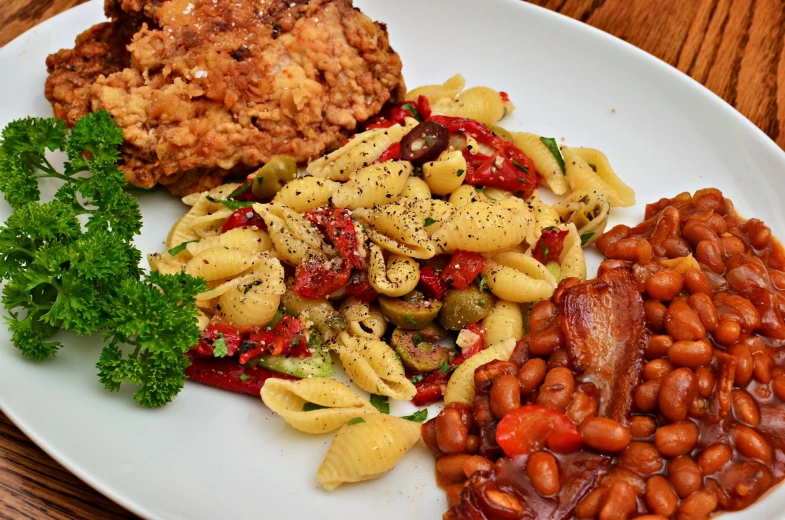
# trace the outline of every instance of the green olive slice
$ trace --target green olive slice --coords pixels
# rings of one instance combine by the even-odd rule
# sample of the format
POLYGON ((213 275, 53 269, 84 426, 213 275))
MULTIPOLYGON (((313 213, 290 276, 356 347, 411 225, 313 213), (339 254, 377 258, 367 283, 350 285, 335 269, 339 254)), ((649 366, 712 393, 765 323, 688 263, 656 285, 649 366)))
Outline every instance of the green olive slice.
POLYGON ((297 173, 297 165, 293 158, 286 156, 273 156, 265 165, 258 170, 252 184, 252 191, 255 196, 262 199, 272 199, 285 184, 295 178, 297 173))
POLYGON ((418 373, 427 373, 439 369, 453 357, 455 350, 434 344, 447 336, 447 332, 436 324, 430 324, 422 329, 415 331, 396 328, 392 335, 391 344, 398 354, 407 370, 418 373))
POLYGON ((443 304, 437 320, 447 330, 460 330, 469 324, 478 322, 487 316, 494 304, 493 297, 488 293, 481 290, 473 285, 464 290, 449 289, 443 300, 443 304))
POLYGON ((443 304, 438 301, 432 301, 408 302, 401 299, 393 298, 385 296, 380 296, 378 300, 381 312, 396 326, 408 330, 413 330, 420 329, 430 324, 437 316, 443 304))

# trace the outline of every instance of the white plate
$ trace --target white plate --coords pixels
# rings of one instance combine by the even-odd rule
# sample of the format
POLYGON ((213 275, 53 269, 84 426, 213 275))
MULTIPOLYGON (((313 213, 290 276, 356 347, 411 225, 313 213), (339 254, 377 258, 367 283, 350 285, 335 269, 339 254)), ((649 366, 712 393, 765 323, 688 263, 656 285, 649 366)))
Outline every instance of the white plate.
MULTIPOLYGON (((518 108, 506 126, 566 139, 568 143, 605 150, 617 172, 636 190, 639 204, 633 209, 614 211, 617 221, 639 222, 646 202, 709 186, 718 187, 734 200, 742 215, 759 217, 785 238, 785 215, 778 199, 785 191, 785 154, 755 126, 706 89, 662 62, 612 37, 567 18, 515 0, 465 0, 375 2, 364 0, 356 2, 367 14, 388 24, 393 44, 402 56, 408 85, 439 82, 460 71, 471 85, 488 85, 508 92, 518 108)), ((141 516, 158 519, 330 518, 361 519, 439 518, 447 505, 433 478, 433 462, 423 445, 418 445, 393 472, 376 481, 343 487, 330 494, 320 490, 314 475, 332 436, 310 437, 288 428, 256 400, 190 384, 173 403, 159 410, 142 409, 132 402, 128 391, 111 395, 99 385, 93 366, 100 350, 97 342, 68 337, 66 346, 55 360, 40 364, 25 361, 10 345, 6 330, 0 331, 0 401, 4 412, 44 450, 95 488, 141 516)), ((71 46, 77 34, 102 18, 101 1, 95 0, 45 22, 0 50, 0 125, 26 115, 50 116, 51 110, 43 95, 46 54, 71 46)), ((160 249, 169 226, 184 210, 176 200, 158 193, 142 198, 145 224, 139 245, 145 253, 160 249)), ((743 513, 740 518, 771 518, 781 513, 785 487, 743 513)), ((2 202, 0 217, 10 213, 2 202)))

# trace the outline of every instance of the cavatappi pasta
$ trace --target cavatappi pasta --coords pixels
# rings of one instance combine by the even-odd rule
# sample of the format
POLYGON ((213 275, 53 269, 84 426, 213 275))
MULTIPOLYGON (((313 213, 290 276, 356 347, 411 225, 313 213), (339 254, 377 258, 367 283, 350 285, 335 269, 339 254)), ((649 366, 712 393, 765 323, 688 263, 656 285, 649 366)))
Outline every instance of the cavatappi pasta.
POLYGON ((223 388, 260 389, 264 403, 294 428, 311 434, 339 430, 317 476, 324 489, 376 477, 393 467, 420 437, 417 423, 385 414, 378 400, 411 401, 420 406, 444 397, 446 402, 472 403, 474 369, 490 361, 507 359, 527 330, 530 305, 551 298, 563 280, 587 278, 582 248, 601 237, 612 207, 633 205, 635 193, 618 178, 605 156, 597 150, 562 146, 535 133, 509 132, 495 125, 514 108, 506 94, 487 87, 465 88, 464 78, 457 74, 442 84, 416 88, 406 96, 410 101, 386 112, 336 150, 311 162, 298 174, 291 160, 276 159, 276 178, 292 181, 265 184, 265 173, 251 174, 244 183, 231 183, 182 199, 191 209, 171 228, 164 252, 149 256, 150 268, 168 273, 183 271, 205 279, 208 288, 197 297, 203 336, 193 360, 207 365, 216 357, 236 358, 241 382, 223 383, 223 388), (356 389, 371 395, 369 399, 331 378, 333 360, 340 363, 356 389), (554 207, 544 202, 536 188, 540 185, 563 198, 554 207), (243 377, 269 379, 264 387, 247 385, 243 377), (281 373, 299 380, 275 379, 281 373))

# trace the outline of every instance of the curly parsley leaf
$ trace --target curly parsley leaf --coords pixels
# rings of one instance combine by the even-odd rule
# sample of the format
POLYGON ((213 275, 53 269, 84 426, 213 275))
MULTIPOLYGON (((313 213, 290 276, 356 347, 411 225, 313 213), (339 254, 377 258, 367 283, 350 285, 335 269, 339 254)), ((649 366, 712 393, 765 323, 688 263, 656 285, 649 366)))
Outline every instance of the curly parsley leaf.
POLYGON ((540 141, 546 146, 553 156, 557 162, 563 174, 566 173, 565 164, 557 143, 554 138, 540 137, 540 141))
POLYGON ((390 410, 389 401, 387 396, 371 394, 370 399, 371 404, 381 413, 385 414, 389 414, 390 410))
POLYGON ((355 417, 347 422, 346 424, 350 426, 356 424, 363 423, 365 422, 364 418, 360 417, 355 417))
POLYGON ((403 419, 418 423, 423 423, 428 417, 428 408, 424 408, 420 410, 411 415, 400 417, 403 419))

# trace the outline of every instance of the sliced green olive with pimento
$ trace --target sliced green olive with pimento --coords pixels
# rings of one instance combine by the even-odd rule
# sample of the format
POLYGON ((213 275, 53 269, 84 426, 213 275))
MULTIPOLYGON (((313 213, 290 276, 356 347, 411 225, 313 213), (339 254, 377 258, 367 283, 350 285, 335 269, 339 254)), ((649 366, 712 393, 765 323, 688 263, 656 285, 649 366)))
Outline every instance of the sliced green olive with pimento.
POLYGON ((446 337, 448 333, 441 327, 433 323, 423 328, 415 331, 396 328, 391 339, 391 344, 399 355, 405 367, 409 371, 419 373, 427 373, 438 369, 453 359, 456 353, 455 349, 445 347, 434 344, 446 337))
POLYGON ((255 177, 252 182, 252 191, 255 196, 262 199, 272 199, 285 184, 295 178, 297 173, 297 166, 295 161, 292 157, 286 156, 273 156, 265 165, 258 170, 255 177))
POLYGON ((491 294, 480 289, 474 285, 464 290, 451 289, 445 294, 442 307, 438 317, 438 323, 448 330, 462 330, 466 325, 478 322, 488 315, 494 304, 494 300, 491 294))
POLYGON ((430 324, 437 316, 442 307, 442 303, 438 301, 431 301, 426 299, 423 293, 419 291, 412 291, 400 299, 384 296, 380 296, 378 300, 381 312, 388 318, 391 323, 400 328, 408 330, 413 330, 420 329, 430 324))

